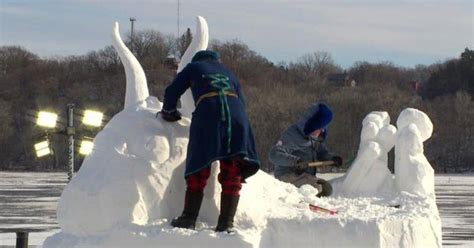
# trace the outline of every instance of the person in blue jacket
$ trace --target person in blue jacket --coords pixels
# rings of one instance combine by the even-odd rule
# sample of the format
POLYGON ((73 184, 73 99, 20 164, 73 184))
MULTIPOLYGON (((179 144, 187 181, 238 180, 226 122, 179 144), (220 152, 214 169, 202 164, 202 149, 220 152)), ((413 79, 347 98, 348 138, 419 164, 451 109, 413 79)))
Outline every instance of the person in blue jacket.
POLYGON ((307 184, 314 186, 319 192, 316 196, 329 196, 332 192, 332 187, 327 181, 316 177, 316 167, 309 167, 309 163, 319 161, 334 161, 334 165, 341 166, 343 162, 342 158, 329 152, 326 144, 327 128, 333 117, 333 114, 329 106, 323 103, 314 103, 308 110, 300 120, 284 131, 279 140, 270 150, 269 159, 274 166, 274 176, 278 179, 285 182, 291 183, 298 187, 307 184))
POLYGON ((203 197, 203 192, 210 174, 210 167, 213 162, 218 160, 220 164, 220 172, 218 176, 218 180, 222 187, 220 213, 215 231, 220 232, 224 231, 231 232, 233 227, 233 221, 238 205, 241 187, 246 178, 256 173, 260 166, 255 147, 254 136, 245 109, 245 101, 238 80, 235 75, 220 62, 218 53, 210 50, 196 52, 191 62, 179 73, 171 84, 165 90, 163 107, 160 113, 161 117, 167 121, 177 121, 182 118, 177 108, 177 103, 183 93, 190 87, 196 108, 192 115, 185 171, 186 189, 184 208, 182 215, 172 220, 171 225, 175 227, 194 229, 199 212, 203 197))

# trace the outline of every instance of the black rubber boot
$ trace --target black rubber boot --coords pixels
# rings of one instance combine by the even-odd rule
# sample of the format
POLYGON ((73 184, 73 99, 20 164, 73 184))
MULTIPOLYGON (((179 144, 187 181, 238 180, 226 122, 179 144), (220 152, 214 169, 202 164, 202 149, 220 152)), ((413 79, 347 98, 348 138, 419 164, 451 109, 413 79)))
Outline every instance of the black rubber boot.
POLYGON ((180 228, 195 229, 196 220, 198 216, 202 201, 203 197, 203 192, 194 192, 186 191, 185 200, 185 204, 184 209, 181 216, 176 218, 171 221, 171 226, 180 228))
POLYGON ((222 232, 227 231, 225 232, 230 233, 234 232, 233 228, 233 224, 234 218, 237 208, 240 196, 239 195, 235 196, 221 193, 221 204, 220 213, 215 231, 218 232, 222 232))
POLYGON ((331 184, 325 180, 320 178, 318 179, 317 180, 317 184, 321 185, 322 190, 315 196, 320 197, 326 197, 331 195, 333 190, 331 184))

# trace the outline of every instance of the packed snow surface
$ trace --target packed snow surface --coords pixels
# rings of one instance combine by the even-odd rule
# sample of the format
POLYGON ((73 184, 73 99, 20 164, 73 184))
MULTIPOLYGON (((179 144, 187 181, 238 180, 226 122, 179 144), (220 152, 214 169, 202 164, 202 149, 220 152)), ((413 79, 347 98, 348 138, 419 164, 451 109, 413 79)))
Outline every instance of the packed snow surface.
MULTIPOLYGON (((43 232, 37 232, 29 233, 29 244, 31 248, 42 244, 46 238, 60 231, 56 219, 56 208, 60 195, 67 183, 67 177, 66 173, 18 172, 10 172, 0 171, 0 201, 3 205, 0 209, 0 229, 19 228, 35 228, 48 229, 43 232)), ((437 174, 435 178, 436 184, 436 199, 443 225, 443 246, 474 247, 474 215, 473 210, 474 202, 466 201, 466 197, 472 197, 474 193, 474 174, 437 174)), ((16 234, 11 232, 0 233, 0 246, 15 247, 16 234)), ((318 175, 328 180, 343 175, 340 173, 326 173, 318 175)))
MULTIPOLYGON (((363 121, 359 151, 351 169, 345 176, 333 180, 335 195, 325 198, 316 198, 317 190, 308 185, 299 188, 279 181, 262 170, 248 179, 241 192, 241 199, 235 219, 236 234, 218 233, 213 232, 219 212, 220 191, 217 181, 217 166, 213 166, 212 174, 207 187, 196 230, 172 228, 169 223, 170 219, 180 215, 183 206, 185 186, 184 169, 190 121, 187 117, 176 123, 168 123, 154 116, 163 104, 156 98, 148 95, 146 83, 140 72, 141 68, 127 48, 121 45, 117 26, 114 30, 114 46, 119 52, 127 73, 127 90, 124 110, 117 114, 95 138, 93 151, 85 160, 79 172, 66 187, 59 201, 57 215, 61 231, 45 240, 44 247, 199 247, 344 247, 441 247, 441 223, 435 202, 433 170, 423 154, 423 142, 431 136, 433 126, 427 115, 417 109, 406 109, 398 116, 397 127, 390 124, 390 118, 386 112, 371 112, 363 121), (395 146, 397 174, 393 175, 387 170, 387 152, 395 146), (309 203, 338 212, 334 215, 309 210, 309 203)), ((180 69, 189 61, 194 53, 207 47, 207 25, 203 17, 198 17, 197 34, 181 62, 180 69)), ((182 107, 192 112, 192 104, 186 96, 182 107)))

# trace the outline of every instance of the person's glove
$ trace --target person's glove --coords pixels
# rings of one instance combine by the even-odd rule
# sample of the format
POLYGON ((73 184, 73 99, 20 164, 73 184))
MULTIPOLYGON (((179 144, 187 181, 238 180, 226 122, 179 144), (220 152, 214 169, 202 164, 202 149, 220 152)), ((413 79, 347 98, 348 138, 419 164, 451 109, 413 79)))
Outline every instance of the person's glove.
POLYGON ((305 161, 298 160, 298 161, 293 168, 293 170, 295 173, 295 174, 299 175, 303 173, 308 167, 309 169, 309 163, 307 162, 303 162, 305 161))
POLYGON ((338 156, 333 156, 331 160, 334 162, 336 167, 341 167, 343 165, 343 161, 342 157, 338 156))
POLYGON ((162 109, 157 115, 159 114, 163 119, 169 122, 175 122, 181 120, 181 114, 178 110, 168 111, 162 109))

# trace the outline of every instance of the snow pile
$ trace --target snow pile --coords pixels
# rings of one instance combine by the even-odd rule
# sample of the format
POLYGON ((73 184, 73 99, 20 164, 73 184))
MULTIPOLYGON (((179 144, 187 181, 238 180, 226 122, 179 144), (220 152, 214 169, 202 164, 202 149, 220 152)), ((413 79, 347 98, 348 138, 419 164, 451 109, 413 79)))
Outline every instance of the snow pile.
MULTIPOLYGON (((315 197, 317 190, 308 185, 298 188, 279 181, 262 171, 248 179, 241 192, 241 199, 235 220, 236 234, 217 233, 213 231, 219 213, 220 189, 217 185, 217 166, 213 166, 212 174, 207 187, 196 230, 171 228, 168 221, 182 212, 185 184, 183 176, 190 120, 185 118, 177 123, 167 123, 154 117, 162 104, 154 97, 149 96, 143 72, 135 58, 121 42, 117 25, 114 29, 114 46, 118 51, 127 72, 127 92, 124 110, 115 116, 96 137, 94 151, 85 160, 80 171, 66 187, 59 202, 57 214, 61 232, 49 237, 43 247, 276 247, 337 247, 341 246, 378 247, 396 246, 411 247, 441 247, 441 225, 433 194, 428 194, 435 185, 423 155, 423 141, 431 136, 432 126, 427 117, 417 110, 408 109, 401 114, 397 123, 400 131, 390 124, 389 115, 383 112, 373 112, 364 119, 361 146, 353 167, 346 177, 337 180, 335 197, 321 198, 315 197), (398 150, 402 156, 397 158, 397 177, 410 176, 410 180, 401 178, 396 181, 387 170, 387 153, 395 144, 404 148, 398 150), (337 211, 335 215, 309 210, 308 203, 337 211), (416 149, 410 149, 410 145, 416 145, 416 149), (367 183, 367 178, 374 183, 367 183)), ((199 16, 196 34, 181 63, 180 68, 189 61, 194 53, 207 47, 207 23, 199 16)), ((186 117, 192 112, 192 102, 188 93, 184 98, 183 106, 186 117)))

